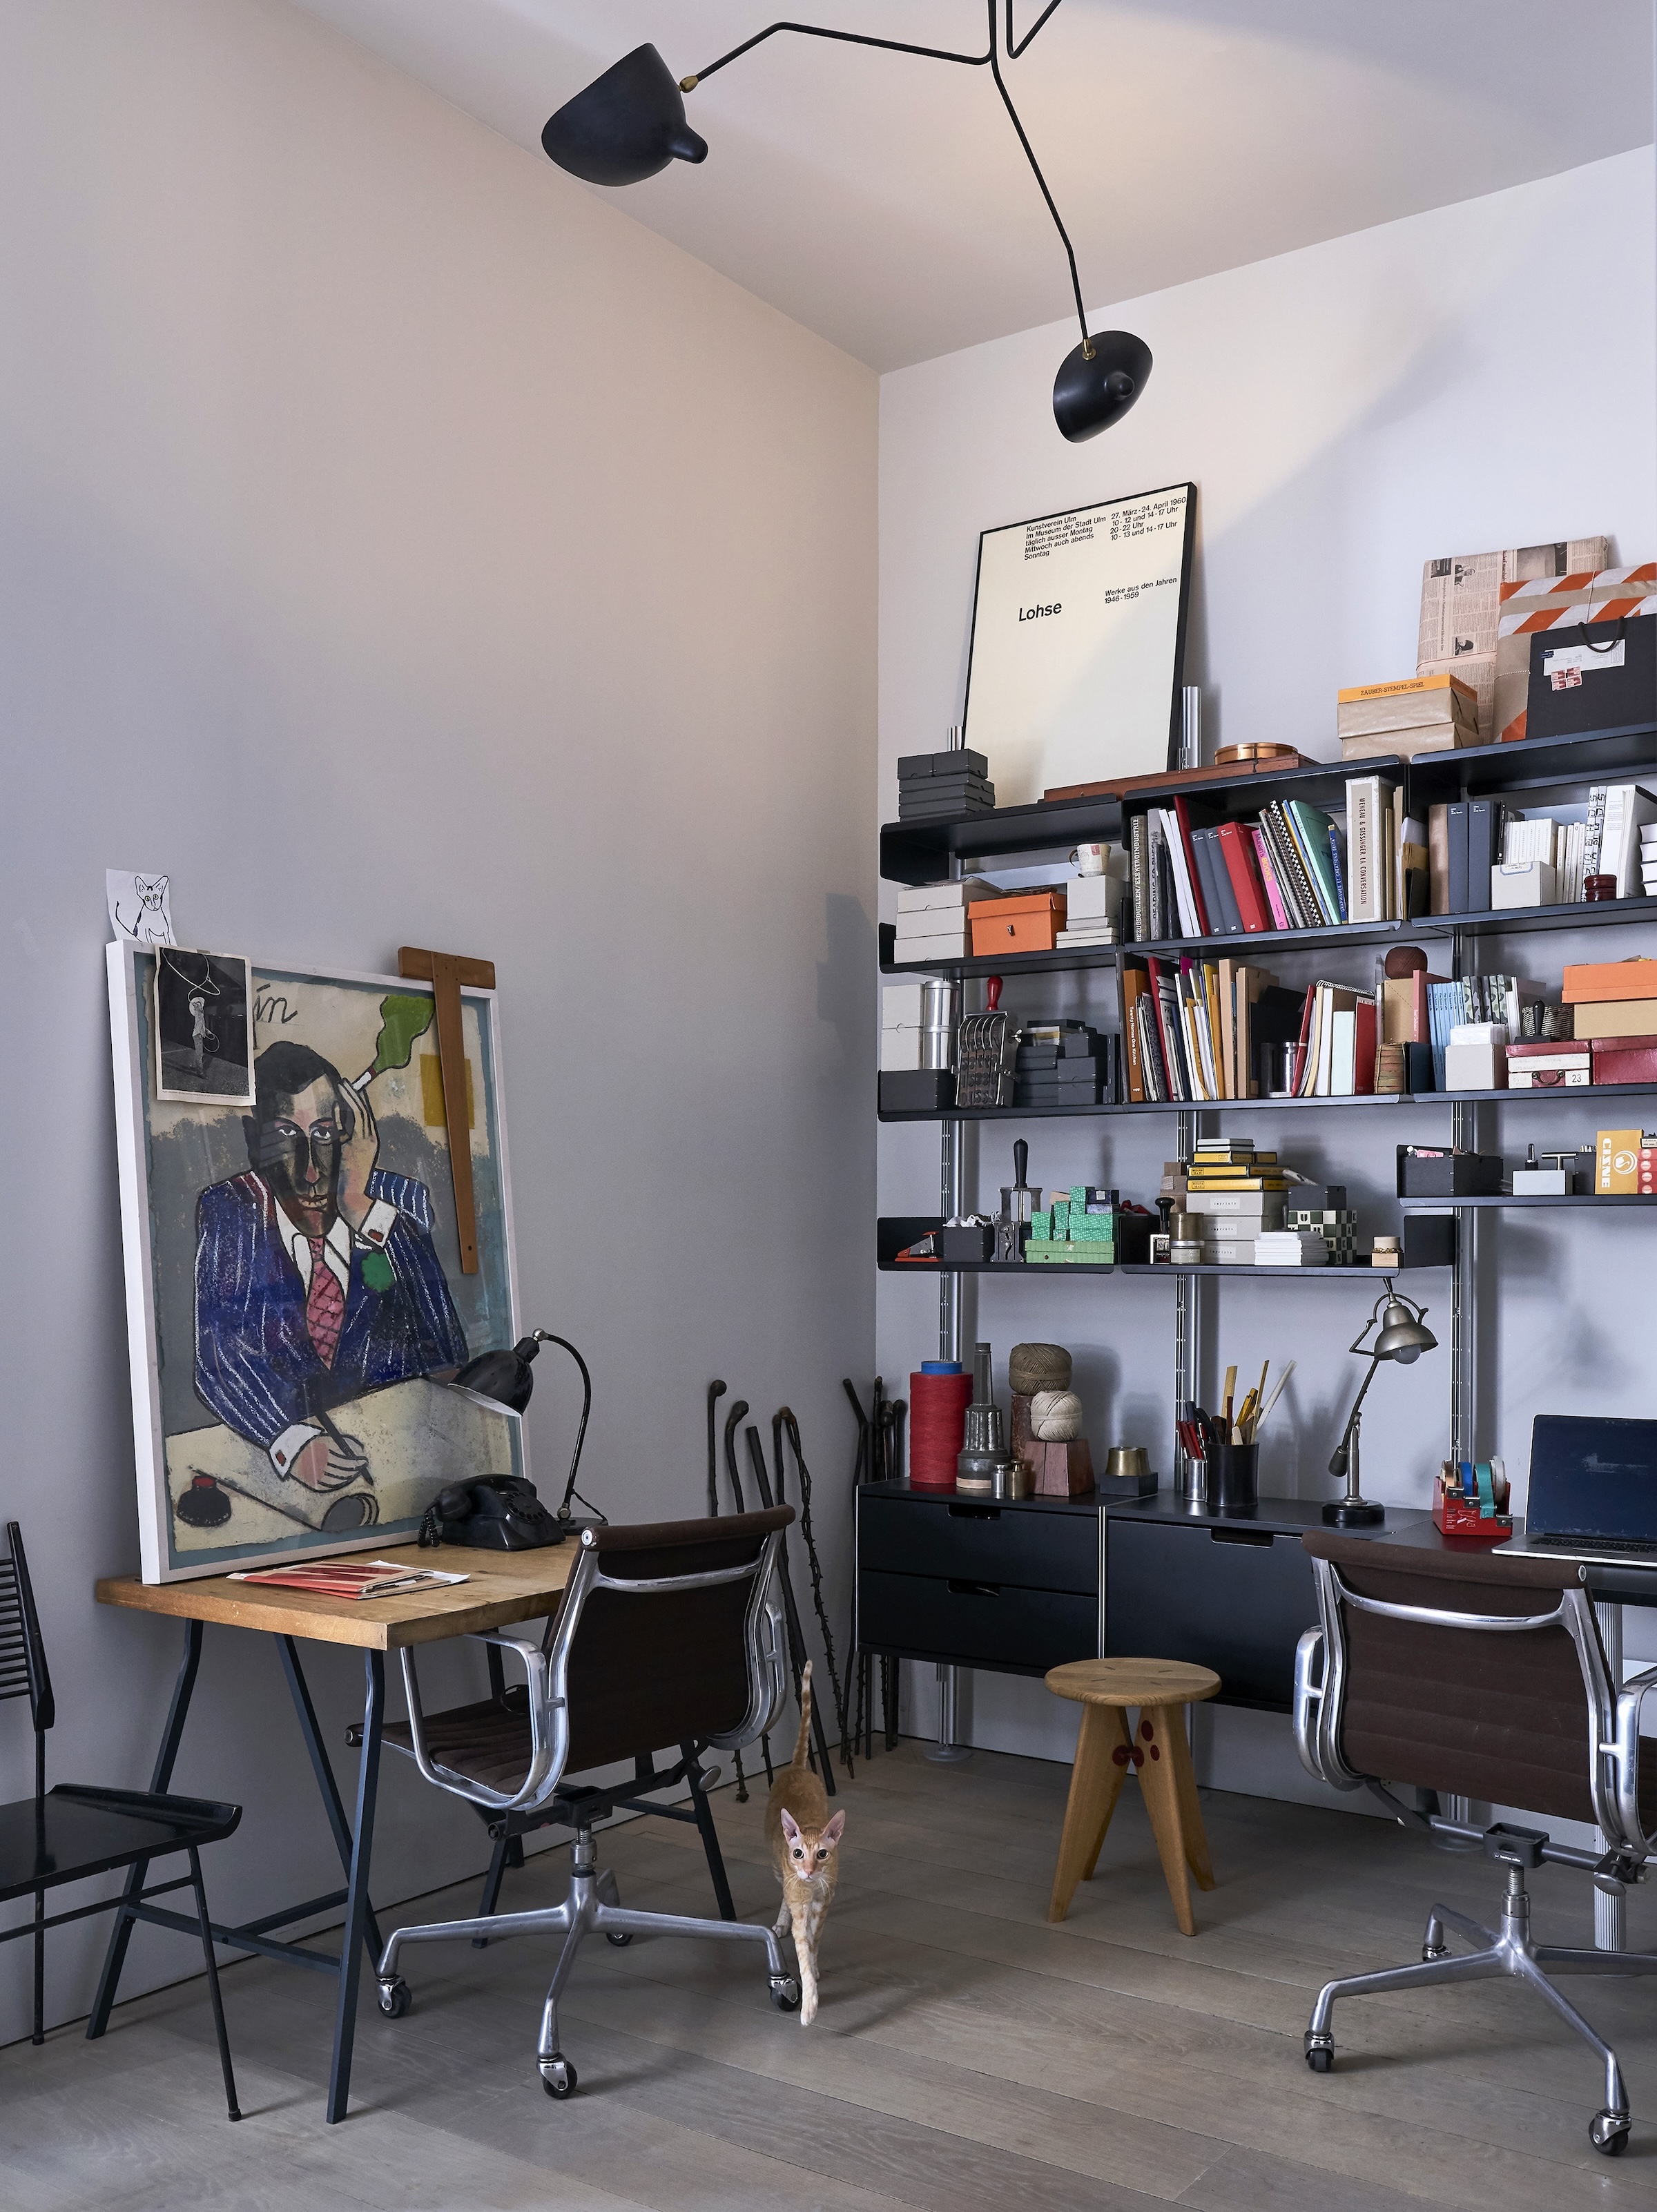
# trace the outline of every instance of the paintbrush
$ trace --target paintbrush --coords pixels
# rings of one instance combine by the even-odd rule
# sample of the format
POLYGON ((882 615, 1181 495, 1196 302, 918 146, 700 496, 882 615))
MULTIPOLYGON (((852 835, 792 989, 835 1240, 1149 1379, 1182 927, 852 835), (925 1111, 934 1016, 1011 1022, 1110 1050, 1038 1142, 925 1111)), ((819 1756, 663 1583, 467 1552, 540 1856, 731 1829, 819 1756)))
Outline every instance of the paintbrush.
POLYGON ((1297 1362, 1290 1360, 1282 1370, 1254 1425, 1254 1431, 1257 1437, 1295 1370, 1297 1362))

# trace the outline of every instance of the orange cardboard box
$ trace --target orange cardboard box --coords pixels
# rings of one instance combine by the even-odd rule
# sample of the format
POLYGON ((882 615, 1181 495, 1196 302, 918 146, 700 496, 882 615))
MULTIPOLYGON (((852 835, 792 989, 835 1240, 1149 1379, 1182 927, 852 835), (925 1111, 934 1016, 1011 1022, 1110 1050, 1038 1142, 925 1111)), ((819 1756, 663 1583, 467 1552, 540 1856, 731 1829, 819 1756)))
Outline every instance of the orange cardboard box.
POLYGON ((1043 891, 977 902, 970 912, 974 957, 985 957, 998 954, 1056 950, 1058 932, 1065 927, 1067 903, 1063 891, 1043 891))
POLYGON ((1563 1002, 1569 1005, 1657 998, 1657 959, 1634 958, 1619 962, 1564 966, 1563 1002))
POLYGON ((1643 1143, 1643 1131, 1637 1129, 1600 1129, 1596 1134, 1595 1194, 1637 1194, 1639 1157, 1643 1143))

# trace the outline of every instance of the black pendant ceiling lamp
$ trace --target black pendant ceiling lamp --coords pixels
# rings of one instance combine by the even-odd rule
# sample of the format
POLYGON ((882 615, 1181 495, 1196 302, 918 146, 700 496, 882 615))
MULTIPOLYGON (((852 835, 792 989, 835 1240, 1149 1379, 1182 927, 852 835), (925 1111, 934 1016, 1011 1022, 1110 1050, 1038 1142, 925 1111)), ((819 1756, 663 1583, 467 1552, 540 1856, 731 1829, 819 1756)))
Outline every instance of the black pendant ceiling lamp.
POLYGON ((697 72, 676 82, 653 45, 640 46, 552 115, 541 134, 544 150, 557 165, 588 182, 610 186, 634 184, 659 173, 676 159, 698 164, 707 156, 707 144, 688 124, 683 99, 713 74, 779 32, 785 31, 976 67, 987 65, 1065 247, 1082 337, 1057 372, 1053 406, 1059 429, 1071 442, 1085 441, 1121 418, 1143 390, 1153 363, 1150 350, 1140 338, 1122 331, 1089 334, 1071 243, 1002 76, 1002 46, 1009 60, 1019 59, 1060 3, 1050 0, 1021 42, 1013 39, 1012 0, 1005 0, 1005 40, 1001 37, 996 0, 987 0, 988 43, 983 53, 962 53, 790 21, 776 22, 697 72))

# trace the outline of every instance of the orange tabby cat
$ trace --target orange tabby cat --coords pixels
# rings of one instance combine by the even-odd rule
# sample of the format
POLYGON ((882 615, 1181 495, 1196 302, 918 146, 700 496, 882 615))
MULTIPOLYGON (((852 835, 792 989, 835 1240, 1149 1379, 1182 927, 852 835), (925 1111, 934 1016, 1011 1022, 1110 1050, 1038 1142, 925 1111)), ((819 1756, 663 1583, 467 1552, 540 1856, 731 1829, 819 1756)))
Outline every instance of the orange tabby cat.
POLYGON ((807 1764, 811 1709, 811 1663, 808 1662, 803 1672, 801 1725, 790 1766, 776 1775, 767 1804, 766 1832, 784 1895, 774 1931, 780 1936, 792 1930, 801 1984, 800 2024, 809 2024, 816 2015, 818 2000, 817 1946, 820 1932, 838 1881, 838 1846, 844 1826, 843 1811, 828 1817, 824 1784, 807 1764))

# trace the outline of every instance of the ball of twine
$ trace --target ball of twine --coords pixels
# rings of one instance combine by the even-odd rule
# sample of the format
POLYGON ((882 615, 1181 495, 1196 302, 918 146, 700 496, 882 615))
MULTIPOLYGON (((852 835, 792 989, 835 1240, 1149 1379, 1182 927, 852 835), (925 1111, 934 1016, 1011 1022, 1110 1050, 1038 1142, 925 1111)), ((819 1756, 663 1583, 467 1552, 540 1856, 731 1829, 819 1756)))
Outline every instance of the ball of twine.
POLYGON ((1009 1382, 1012 1391, 1030 1395, 1045 1391, 1068 1391, 1073 1368, 1071 1353, 1059 1345, 1041 1342, 1015 1344, 1009 1355, 1009 1382))
POLYGON ((1031 1399, 1030 1419, 1034 1436, 1044 1441, 1070 1440, 1080 1436, 1083 1415, 1081 1401, 1077 1395, 1066 1391, 1041 1391, 1031 1399))

